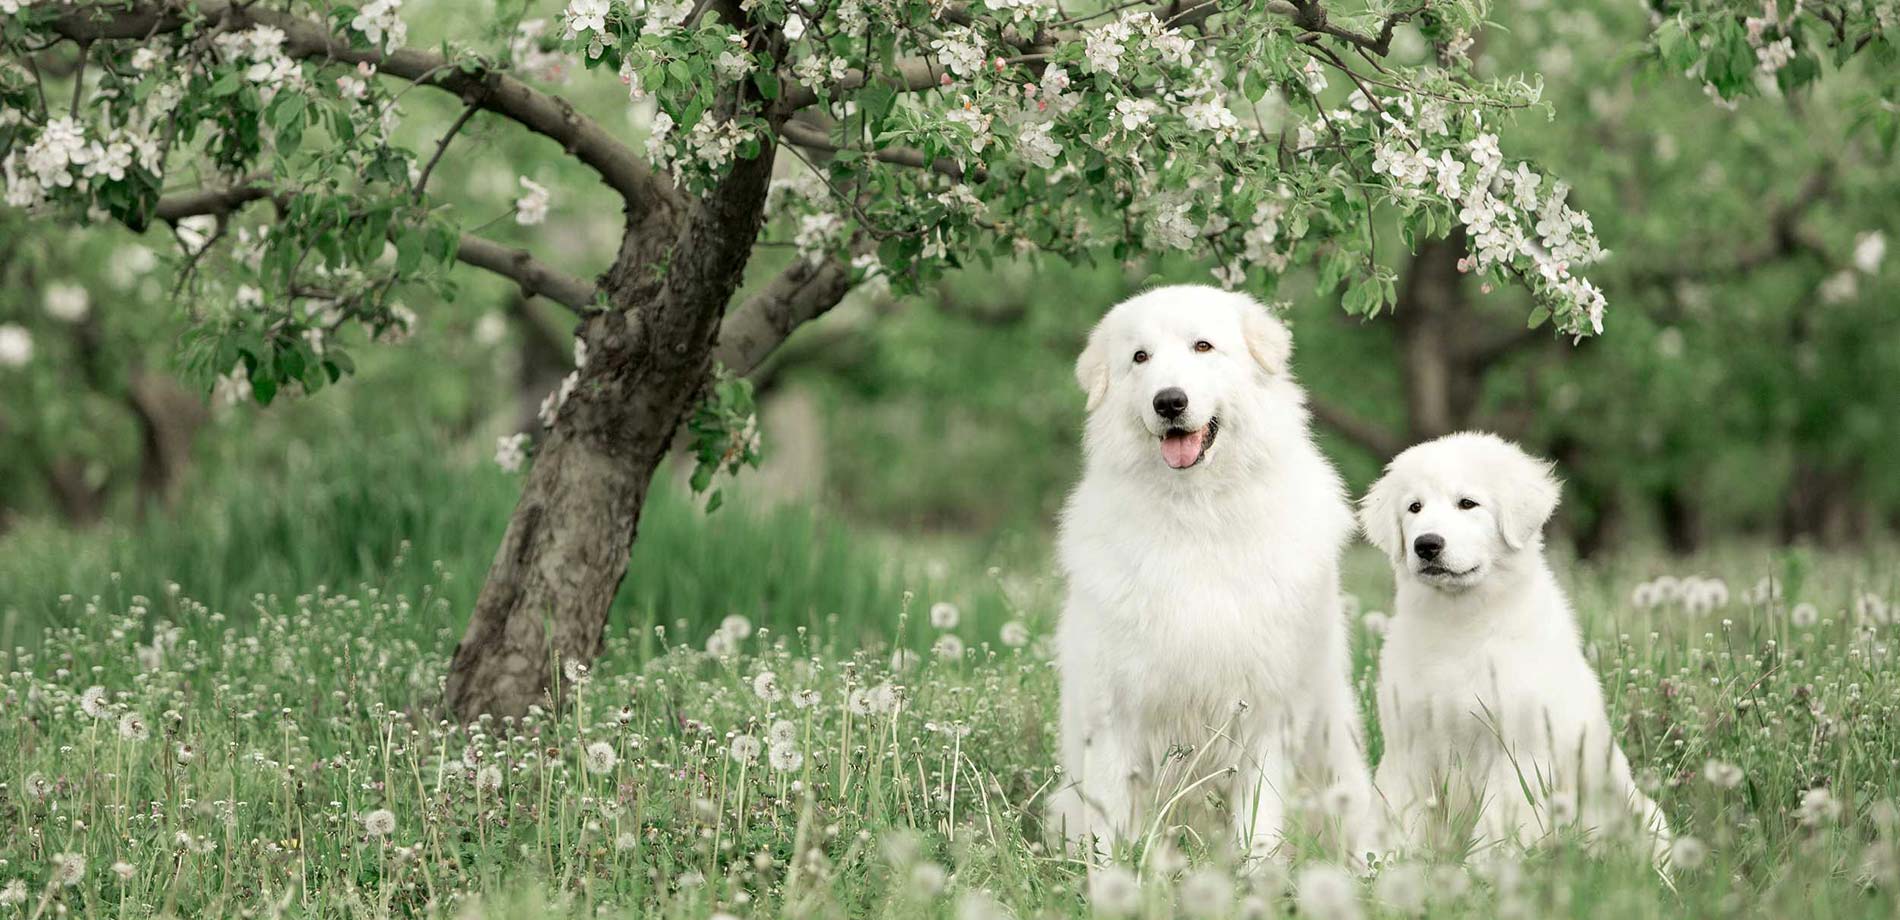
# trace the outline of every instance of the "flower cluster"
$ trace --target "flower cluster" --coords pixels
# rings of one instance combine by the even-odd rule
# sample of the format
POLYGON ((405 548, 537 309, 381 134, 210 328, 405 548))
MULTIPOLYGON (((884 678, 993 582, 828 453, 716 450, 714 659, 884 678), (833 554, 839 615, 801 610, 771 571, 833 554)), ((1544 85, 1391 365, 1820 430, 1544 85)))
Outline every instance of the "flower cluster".
POLYGON ((1395 195, 1403 199, 1431 196, 1450 206, 1469 235, 1470 255, 1458 263, 1461 271, 1523 274, 1538 294, 1543 295, 1565 330, 1574 334, 1601 333, 1607 302, 1601 290, 1573 270, 1599 262, 1605 256, 1588 215, 1568 206, 1569 184, 1549 181, 1525 162, 1507 169, 1495 133, 1481 133, 1458 148, 1439 146, 1453 129, 1443 108, 1434 102, 1422 107, 1414 120, 1412 102, 1401 97, 1380 112, 1385 132, 1372 163, 1373 171, 1388 178, 1395 195))

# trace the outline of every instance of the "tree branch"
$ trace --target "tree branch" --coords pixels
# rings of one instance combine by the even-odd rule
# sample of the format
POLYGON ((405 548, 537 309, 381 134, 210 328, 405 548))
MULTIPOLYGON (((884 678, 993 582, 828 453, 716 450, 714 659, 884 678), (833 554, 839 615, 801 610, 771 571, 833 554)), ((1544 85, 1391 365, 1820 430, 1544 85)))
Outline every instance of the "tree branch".
POLYGON ((429 179, 455 137, 479 109, 478 105, 471 103, 464 106, 463 110, 439 139, 435 150, 428 162, 421 170, 415 183, 414 198, 419 201, 423 198, 429 179))
POLYGON ((1338 405, 1308 394, 1308 405, 1313 417, 1323 425, 1369 451, 1383 461, 1394 456, 1406 446, 1400 436, 1338 405))
MULTIPOLYGON (((962 165, 948 158, 929 159, 922 151, 905 147, 889 147, 880 149, 863 151, 866 155, 883 162, 920 169, 928 169, 958 181, 968 180, 981 182, 986 176, 986 171, 981 168, 967 172, 962 165)), ((786 142, 802 148, 835 153, 847 149, 831 139, 824 129, 802 122, 788 121, 781 126, 780 135, 786 142)))
MULTIPOLYGON (((546 297, 577 312, 583 312, 594 306, 596 286, 591 282, 562 273, 533 258, 527 250, 508 246, 475 235, 463 233, 458 244, 456 258, 465 264, 484 269, 513 281, 525 295, 546 297)), ((227 215, 257 200, 279 197, 268 186, 267 174, 253 173, 237 184, 227 188, 202 190, 161 198, 154 211, 155 218, 171 223, 197 215, 227 215)), ((401 228, 391 225, 392 234, 401 228)))
POLYGON ((543 296, 578 313, 592 309, 596 299, 596 285, 592 282, 562 273, 533 258, 527 250, 508 246, 480 237, 465 233, 460 238, 456 255, 459 261, 486 270, 514 281, 526 296, 543 296))
POLYGON ((1348 42, 1383 58, 1390 53, 1391 41, 1397 26, 1426 11, 1430 5, 1428 1, 1415 7, 1390 13, 1383 19, 1376 37, 1331 24, 1325 9, 1318 0, 1273 0, 1267 6, 1268 10, 1288 17, 1299 27, 1313 33, 1328 35, 1348 42))
MULTIPOLYGON (((927 60, 909 59, 896 62, 897 74, 892 77, 879 77, 878 81, 886 84, 901 92, 920 92, 941 87, 944 71, 927 60)), ((786 88, 784 103, 789 111, 810 106, 818 102, 818 89, 795 83, 786 88)), ((834 92, 846 92, 863 88, 867 83, 865 71, 851 68, 843 79, 830 84, 828 88, 834 92)))
POLYGON ((475 59, 452 61, 438 54, 408 49, 384 52, 371 48, 358 48, 320 22, 250 4, 218 0, 197 0, 195 8, 161 0, 134 0, 128 3, 41 4, 61 11, 48 26, 56 33, 80 43, 97 40, 141 40, 209 21, 223 31, 267 24, 286 33, 285 54, 296 59, 318 59, 349 64, 368 63, 386 74, 447 91, 559 143, 570 154, 599 173, 605 183, 621 194, 631 212, 645 211, 658 202, 676 204, 677 194, 670 185, 657 180, 641 156, 563 98, 539 91, 475 59))
MULTIPOLYGON (((174 224, 187 217, 206 215, 224 215, 241 209, 252 202, 271 196, 271 190, 267 187, 268 173, 254 172, 246 176, 236 184, 225 188, 203 189, 160 198, 152 213, 153 219, 174 224)), ((143 227, 132 228, 142 231, 143 227)))
POLYGON ((825 313, 842 300, 852 287, 850 267, 838 256, 832 255, 816 265, 800 257, 773 278, 764 288, 726 316, 720 328, 714 357, 737 375, 744 376, 752 372, 801 325, 825 313))

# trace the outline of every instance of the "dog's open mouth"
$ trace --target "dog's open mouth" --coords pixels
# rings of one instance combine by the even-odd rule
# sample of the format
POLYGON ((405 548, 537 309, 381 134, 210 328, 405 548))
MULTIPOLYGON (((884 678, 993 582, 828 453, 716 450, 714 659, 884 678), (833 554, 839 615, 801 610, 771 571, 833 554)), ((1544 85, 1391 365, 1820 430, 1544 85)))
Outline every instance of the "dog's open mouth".
POLYGON ((1192 431, 1181 428, 1171 428, 1160 439, 1164 461, 1173 469, 1185 469, 1198 464, 1212 447, 1219 428, 1219 422, 1216 416, 1210 419, 1204 427, 1192 431))
POLYGON ((1458 579, 1472 574, 1477 571, 1477 565, 1462 571, 1456 571, 1440 565, 1429 564, 1419 569, 1419 574, 1426 577, 1448 579, 1458 579))

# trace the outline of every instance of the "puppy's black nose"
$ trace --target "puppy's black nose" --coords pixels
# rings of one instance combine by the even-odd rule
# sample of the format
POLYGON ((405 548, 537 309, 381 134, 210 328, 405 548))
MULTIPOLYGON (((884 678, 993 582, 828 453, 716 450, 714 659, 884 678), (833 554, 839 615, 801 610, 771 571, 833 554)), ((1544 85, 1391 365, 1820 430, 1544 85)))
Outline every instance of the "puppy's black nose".
POLYGON ((1416 537, 1413 546, 1414 551, 1420 560, 1429 561, 1436 559, 1442 551, 1445 545, 1445 541, 1440 535, 1429 533, 1416 537))
POLYGON ((1179 387, 1169 387, 1158 392, 1153 399, 1153 407, 1157 414, 1163 418, 1171 420, 1176 419, 1184 413, 1188 405, 1188 395, 1179 387))

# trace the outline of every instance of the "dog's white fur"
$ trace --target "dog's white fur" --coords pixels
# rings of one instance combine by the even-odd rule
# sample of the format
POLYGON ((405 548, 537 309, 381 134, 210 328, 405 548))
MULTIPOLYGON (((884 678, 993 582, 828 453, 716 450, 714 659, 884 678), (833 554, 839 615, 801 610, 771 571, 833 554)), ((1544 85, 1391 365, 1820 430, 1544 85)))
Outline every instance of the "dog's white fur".
POLYGON ((1390 557, 1398 586, 1395 613, 1380 660, 1379 713, 1385 744, 1376 784, 1390 806, 1400 847, 1423 843, 1476 818, 1468 837, 1442 841, 1483 850, 1502 844, 1530 844, 1571 820, 1597 835, 1626 830, 1648 838, 1659 860, 1667 851, 1669 830, 1661 811, 1633 783, 1629 764, 1612 733, 1599 680, 1584 656, 1578 624, 1543 554, 1542 528, 1558 504, 1560 489, 1549 465, 1493 434, 1459 433, 1412 447, 1398 455, 1361 503, 1361 522, 1370 541, 1390 557), (1434 561, 1420 558, 1416 541, 1429 533, 1442 537, 1443 547, 1434 561))
POLYGON ((1289 372, 1290 332, 1260 304, 1246 296, 1197 285, 1155 289, 1118 305, 1094 329, 1075 369, 1086 396, 1085 471, 1062 516, 1059 552, 1069 591, 1056 639, 1061 681, 1061 756, 1066 775, 1049 813, 1073 841, 1106 845, 1137 837, 1181 817, 1178 805, 1221 792, 1241 842, 1258 854, 1278 845, 1293 801, 1327 801, 1352 853, 1364 854, 1372 802, 1349 666, 1337 560, 1354 522, 1340 479, 1310 438, 1304 395, 1289 372), (1197 464, 1178 470, 1164 462, 1160 440, 1170 427, 1198 428, 1218 417, 1216 437, 1197 464), (1185 414, 1172 425, 1155 414, 1154 395, 1166 387, 1182 387, 1190 400, 1185 414))

